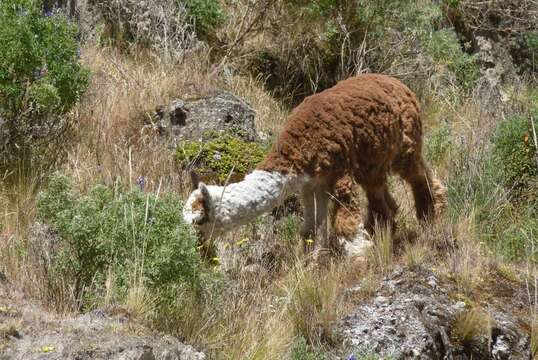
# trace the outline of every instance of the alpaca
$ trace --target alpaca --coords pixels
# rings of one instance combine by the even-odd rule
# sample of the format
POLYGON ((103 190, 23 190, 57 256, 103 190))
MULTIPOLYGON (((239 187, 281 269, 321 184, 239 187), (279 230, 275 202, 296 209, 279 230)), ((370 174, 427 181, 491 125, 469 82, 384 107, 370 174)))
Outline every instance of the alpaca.
POLYGON ((414 196, 416 215, 420 221, 428 221, 438 215, 445 203, 445 188, 434 176, 422 157, 422 127, 419 104, 411 90, 395 78, 378 74, 363 74, 340 82, 333 87, 307 98, 293 110, 278 138, 266 158, 243 181, 225 186, 208 186, 193 179, 194 190, 190 195, 184 207, 183 216, 186 221, 196 226, 205 239, 247 223, 278 205, 291 194, 299 193, 304 212, 301 234, 306 249, 305 240, 321 235, 324 243, 330 247, 339 248, 343 239, 350 240, 358 233, 359 222, 353 211, 352 183, 357 182, 364 190, 369 204, 364 226, 371 235, 377 222, 392 226, 398 206, 388 190, 387 177, 392 172, 397 174, 409 184, 414 196), (334 207, 330 221, 334 234, 328 239, 327 230, 328 203, 332 198, 334 207))

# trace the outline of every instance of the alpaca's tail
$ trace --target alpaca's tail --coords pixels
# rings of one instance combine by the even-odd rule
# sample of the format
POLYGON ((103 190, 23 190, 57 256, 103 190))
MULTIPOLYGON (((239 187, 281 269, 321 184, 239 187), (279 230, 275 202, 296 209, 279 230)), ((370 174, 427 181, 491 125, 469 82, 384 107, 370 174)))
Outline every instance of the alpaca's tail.
POLYGON ((430 175, 429 184, 430 182, 430 192, 432 197, 433 203, 433 217, 438 218, 445 210, 447 206, 447 190, 445 186, 436 178, 432 175, 430 175))

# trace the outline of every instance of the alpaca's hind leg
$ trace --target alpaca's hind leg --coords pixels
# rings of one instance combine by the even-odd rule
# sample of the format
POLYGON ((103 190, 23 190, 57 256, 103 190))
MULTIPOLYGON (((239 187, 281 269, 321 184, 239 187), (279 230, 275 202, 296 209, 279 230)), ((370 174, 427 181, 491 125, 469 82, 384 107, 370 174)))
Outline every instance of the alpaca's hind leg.
POLYGON ((439 180, 436 179, 422 158, 419 158, 409 166, 397 172, 411 185, 414 198, 417 218, 422 221, 432 219, 440 213, 446 204, 446 190, 439 180))
POLYGON ((327 234, 327 226, 326 221, 328 201, 328 195, 326 189, 320 186, 316 187, 311 185, 306 185, 301 194, 301 200, 303 207, 304 219, 300 231, 305 253, 309 252, 312 249, 317 236, 320 236, 323 243, 326 244, 327 234))

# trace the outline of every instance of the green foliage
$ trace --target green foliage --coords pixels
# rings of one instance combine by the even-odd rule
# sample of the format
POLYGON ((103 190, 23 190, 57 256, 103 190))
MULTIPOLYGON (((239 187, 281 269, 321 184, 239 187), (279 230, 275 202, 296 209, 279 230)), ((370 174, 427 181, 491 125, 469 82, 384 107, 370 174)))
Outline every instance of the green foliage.
POLYGON ((299 337, 293 345, 291 352, 291 360, 323 360, 327 359, 326 355, 324 354, 322 350, 313 347, 307 344, 306 340, 302 337, 299 337))
MULTIPOLYGON (((536 178, 536 168, 532 169, 529 159, 532 151, 527 152, 524 137, 527 121, 521 118, 515 118, 499 124, 492 138, 493 148, 490 150, 472 147, 468 148, 460 147, 453 150, 451 164, 451 172, 447 182, 449 213, 455 223, 464 218, 472 218, 476 237, 484 242, 496 253, 510 260, 522 259, 532 248, 532 240, 538 233, 538 207, 536 178)), ((533 260, 538 260, 538 252, 532 254, 533 260)))
MULTIPOLYGON (((0 145, 4 154, 15 158, 23 151, 29 151, 28 147, 37 153, 38 140, 53 141, 62 133, 68 123, 59 117, 70 111, 88 86, 89 74, 78 62, 77 28, 61 14, 53 14, 46 16, 41 13, 42 2, 37 0, 3 0, 0 4, 0 118, 4 119, 4 138, 0 145)), ((4 163, 10 160, 4 159, 4 163)))
POLYGON ((88 72, 78 64, 78 46, 76 41, 77 29, 63 16, 59 14, 48 16, 41 15, 41 2, 34 0, 5 0, 0 3, 0 108, 3 116, 16 117, 29 110, 36 110, 42 114, 48 112, 65 113, 71 109, 84 91, 88 83, 88 72))
POLYGON ((187 7, 189 14, 197 29, 203 33, 207 33, 211 31, 224 20, 224 13, 217 0, 178 0, 187 7))
POLYGON ((538 33, 528 32, 524 34, 525 41, 527 46, 533 53, 534 54, 538 56, 538 33))
POLYGON ((185 167, 191 164, 195 164, 201 175, 213 178, 223 184, 230 175, 235 176, 243 176, 253 169, 264 157, 269 147, 253 142, 247 142, 236 136, 228 134, 221 135, 215 134, 209 134, 208 138, 205 142, 185 140, 178 144, 175 157, 180 166, 185 167))
POLYGON ((432 33, 430 38, 424 41, 424 45, 426 50, 433 58, 435 62, 448 68, 456 77, 460 86, 466 91, 470 91, 478 78, 479 74, 474 55, 470 55, 464 52, 461 47, 458 39, 454 31, 450 29, 443 29, 432 33))
POLYGON ((300 219, 295 214, 291 214, 284 217, 279 221, 278 226, 278 232, 282 241, 287 244, 295 244, 299 233, 300 223, 300 219))
POLYGON ((171 299, 181 289, 195 287, 198 281, 200 262, 196 246, 196 237, 181 219, 181 203, 172 196, 164 195, 159 197, 139 191, 125 191, 120 188, 111 188, 98 184, 86 195, 77 194, 70 179, 61 175, 55 175, 50 178, 48 188, 39 194, 37 206, 39 220, 49 225, 60 237, 62 242, 53 265, 54 276, 67 277, 73 281, 77 298, 82 294, 86 300, 83 306, 91 305, 92 296, 97 296, 104 291, 105 281, 112 279, 120 295, 124 295, 130 282, 137 279, 131 278, 137 274, 141 278, 145 286, 165 299, 171 299), (91 294, 88 289, 93 289, 91 294))
POLYGON ((449 6, 453 8, 457 8, 459 5, 461 0, 444 0, 445 3, 449 6))
POLYGON ((495 163, 498 170, 500 179, 505 186, 517 193, 524 192, 530 188, 537 180, 538 174, 538 165, 536 161, 536 149, 534 145, 532 131, 529 119, 524 117, 515 117, 500 123, 497 127, 492 139, 493 146, 492 159, 495 163))
POLYGON ((368 69, 372 72, 416 72, 417 40, 427 36, 442 23, 443 18, 440 6, 429 1, 394 0, 384 1, 363 0, 359 1, 324 0, 307 1, 303 0, 284 0, 281 9, 282 14, 276 15, 280 20, 268 34, 275 34, 272 43, 277 45, 259 49, 249 65, 252 71, 266 80, 266 86, 278 97, 295 104, 306 96, 332 86, 338 81, 368 69), (413 63, 413 70, 395 68, 409 63, 413 63), (364 44, 368 50, 368 57, 364 53, 364 44))
POLYGON ((447 124, 443 124, 432 131, 432 132, 427 138, 425 146, 425 157, 435 165, 440 165, 455 148, 454 141, 452 137, 450 126, 447 124))

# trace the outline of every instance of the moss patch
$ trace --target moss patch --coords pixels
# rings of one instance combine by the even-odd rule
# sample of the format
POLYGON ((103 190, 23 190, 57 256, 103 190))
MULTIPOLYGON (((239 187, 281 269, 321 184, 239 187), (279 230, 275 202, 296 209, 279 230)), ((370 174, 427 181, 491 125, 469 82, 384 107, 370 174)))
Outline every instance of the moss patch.
POLYGON ((247 142, 236 136, 229 134, 220 135, 218 134, 208 134, 206 141, 195 141, 187 140, 179 143, 176 150, 175 158, 179 165, 183 168, 194 165, 204 178, 216 181, 221 184, 225 183, 229 176, 232 181, 242 177, 253 169, 265 156, 269 149, 269 144, 261 144, 254 142, 247 142))

